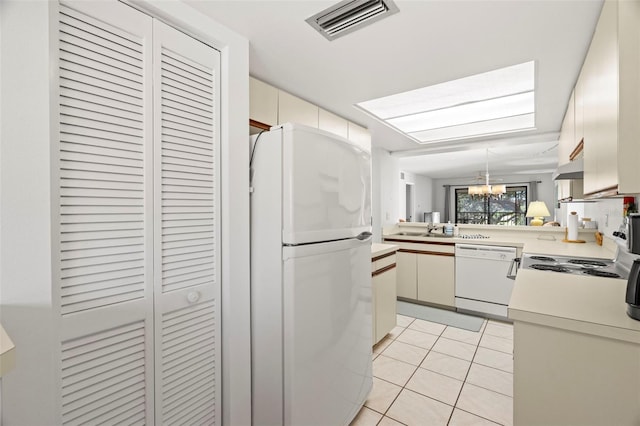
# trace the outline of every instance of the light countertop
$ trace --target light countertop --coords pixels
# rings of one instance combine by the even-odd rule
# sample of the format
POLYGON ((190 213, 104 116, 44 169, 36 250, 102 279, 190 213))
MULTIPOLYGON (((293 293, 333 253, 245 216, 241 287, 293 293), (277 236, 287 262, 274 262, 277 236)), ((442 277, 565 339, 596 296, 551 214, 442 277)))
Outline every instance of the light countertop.
POLYGON ((509 306, 509 318, 538 324, 640 344, 640 321, 632 320, 626 313, 625 293, 627 280, 562 274, 546 271, 519 269, 509 306))
POLYGON ((1 377, 15 366, 15 347, 13 343, 8 335, 5 331, 1 324, 0 327, 0 377, 1 377))
MULTIPOLYGON (((585 276, 559 274, 555 272, 519 269, 509 306, 509 317, 515 321, 523 321, 614 339, 640 344, 640 322, 627 317, 625 298, 626 280, 585 276)), ((430 237, 416 237, 397 235, 397 233, 415 228, 400 227, 384 234, 384 238, 416 243, 446 242, 455 243, 511 246, 520 248, 522 252, 530 254, 557 255, 606 259, 612 259, 616 256, 617 245, 612 239, 605 237, 603 246, 596 245, 593 230, 582 230, 578 238, 585 239, 587 243, 571 243, 563 242, 564 234, 562 229, 501 229, 495 232, 492 228, 460 229, 460 233, 477 233, 489 236, 489 239, 473 239, 430 237)))
POLYGON ((372 258, 384 255, 393 252, 397 251, 399 247, 398 245, 381 243, 373 243, 371 249, 371 254, 372 258))

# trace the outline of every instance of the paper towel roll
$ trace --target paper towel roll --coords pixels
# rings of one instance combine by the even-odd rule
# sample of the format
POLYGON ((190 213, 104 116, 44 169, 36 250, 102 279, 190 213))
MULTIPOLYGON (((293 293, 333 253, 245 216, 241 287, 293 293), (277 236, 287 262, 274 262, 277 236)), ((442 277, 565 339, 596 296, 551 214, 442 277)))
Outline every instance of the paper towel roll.
POLYGON ((578 217, 576 212, 571 212, 571 213, 568 218, 568 225, 567 240, 572 241, 574 241, 578 239, 578 217))

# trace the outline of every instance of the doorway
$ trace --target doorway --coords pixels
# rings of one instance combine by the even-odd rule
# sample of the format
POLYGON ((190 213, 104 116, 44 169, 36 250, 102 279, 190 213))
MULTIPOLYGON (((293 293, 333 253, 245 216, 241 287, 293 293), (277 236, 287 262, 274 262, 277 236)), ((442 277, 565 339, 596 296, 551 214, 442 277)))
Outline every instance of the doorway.
POLYGON ((414 184, 406 182, 405 185, 405 218, 407 222, 415 221, 414 220, 414 184))

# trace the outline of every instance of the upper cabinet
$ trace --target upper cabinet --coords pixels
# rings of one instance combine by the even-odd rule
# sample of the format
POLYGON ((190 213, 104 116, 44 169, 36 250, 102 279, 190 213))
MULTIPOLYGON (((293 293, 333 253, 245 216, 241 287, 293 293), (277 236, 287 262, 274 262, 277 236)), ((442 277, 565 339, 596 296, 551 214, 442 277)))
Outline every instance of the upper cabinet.
POLYGON ((250 124, 252 133, 256 133, 262 130, 267 130, 272 126, 289 122, 302 124, 310 127, 322 129, 347 139, 355 143, 366 151, 371 153, 371 136, 368 130, 339 116, 286 92, 254 78, 250 76, 250 124))
POLYGON ((319 113, 318 120, 320 129, 325 130, 338 135, 344 138, 348 138, 348 131, 349 125, 348 121, 330 112, 323 109, 319 109, 319 113))
POLYGON ((604 5, 576 87, 574 103, 574 137, 579 137, 582 132, 584 140, 584 187, 585 197, 594 198, 619 194, 640 192, 640 152, 637 139, 640 134, 640 121, 637 116, 640 104, 640 2, 606 0, 604 5))
POLYGON ((250 117, 252 121, 257 122, 256 125, 265 125, 266 128, 278 124, 278 89, 254 78, 250 77, 250 117))
POLYGON ((576 145, 575 130, 575 120, 574 97, 574 93, 572 93, 570 99, 562 124, 558 146, 558 163, 561 165, 569 162, 571 153, 576 145))
POLYGON ((371 153, 371 137, 369 131, 366 129, 353 123, 349 122, 348 125, 348 139, 355 143, 366 151, 371 153))
POLYGON ((318 118, 319 108, 316 106, 306 101, 281 90, 279 91, 278 112, 278 124, 281 124, 289 122, 303 124, 311 127, 318 128, 318 118))

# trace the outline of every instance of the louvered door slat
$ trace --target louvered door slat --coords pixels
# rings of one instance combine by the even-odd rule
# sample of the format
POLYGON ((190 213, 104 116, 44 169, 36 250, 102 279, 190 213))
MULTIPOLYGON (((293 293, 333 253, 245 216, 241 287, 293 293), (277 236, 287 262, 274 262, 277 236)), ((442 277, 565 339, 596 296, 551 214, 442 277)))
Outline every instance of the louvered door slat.
POLYGON ((78 92, 74 92, 72 96, 66 96, 61 98, 61 106, 75 108, 102 114, 107 117, 114 117, 119 119, 128 120, 128 122, 134 122, 142 120, 142 115, 139 113, 118 108, 112 106, 94 102, 91 101, 89 96, 81 96, 78 92))
POLYGON ((171 107, 176 110, 184 111, 190 114, 193 114, 206 120, 213 120, 214 118, 210 110, 208 110, 201 104, 194 102, 187 98, 167 92, 162 93, 162 101, 165 108, 171 107))
MULTIPOLYGON (((71 116, 81 111, 84 119, 94 123, 115 126, 119 126, 130 129, 142 131, 143 127, 139 117, 132 115, 131 118, 125 118, 106 112, 104 107, 101 112, 92 110, 100 108, 95 108, 89 109, 93 106, 85 104, 82 104, 71 99, 71 102, 67 102, 68 105, 62 104, 59 112, 64 116, 71 116)), ((107 131, 112 130, 108 128, 107 131)))
POLYGON ((162 69, 166 72, 172 75, 179 75, 181 79, 190 84, 200 88, 200 90, 206 90, 213 93, 213 88, 210 81, 207 78, 207 72, 193 73, 193 66, 186 68, 184 67, 184 63, 176 61, 165 53, 162 63, 162 69))
POLYGON ((66 62, 61 70, 61 76, 72 80, 76 80, 78 76, 86 76, 96 80, 102 81, 118 89, 125 88, 139 92, 144 90, 142 79, 128 78, 122 75, 115 74, 102 69, 98 69, 90 66, 84 65, 78 61, 80 63, 70 62, 66 62))
POLYGON ((62 245, 61 246, 61 257, 74 257, 78 256, 77 252, 85 251, 90 254, 96 250, 107 249, 119 250, 119 247, 134 247, 144 242, 142 238, 118 238, 120 239, 81 241, 69 241, 62 245))
POLYGON ((165 105, 162 110, 164 116, 168 117, 172 117, 181 118, 188 120, 192 123, 196 123, 198 125, 208 126, 212 118, 208 118, 196 113, 190 112, 187 107, 181 106, 176 108, 169 105, 165 105))
POLYGON ((128 103, 118 102, 109 97, 103 96, 99 96, 91 92, 82 91, 80 87, 66 87, 65 94, 61 98, 65 105, 68 104, 68 99, 76 99, 85 102, 104 107, 110 110, 121 111, 125 114, 133 114, 138 115, 142 119, 143 112, 142 108, 138 105, 128 103))
POLYGON ((132 39, 131 34, 126 31, 114 26, 105 26, 102 20, 98 20, 68 7, 63 7, 60 12, 61 16, 61 26, 76 28, 82 30, 82 34, 91 35, 95 35, 104 41, 101 43, 112 43, 110 46, 115 50, 120 50, 117 46, 122 46, 132 56, 134 52, 141 53, 143 50, 143 43, 138 40, 132 39))

